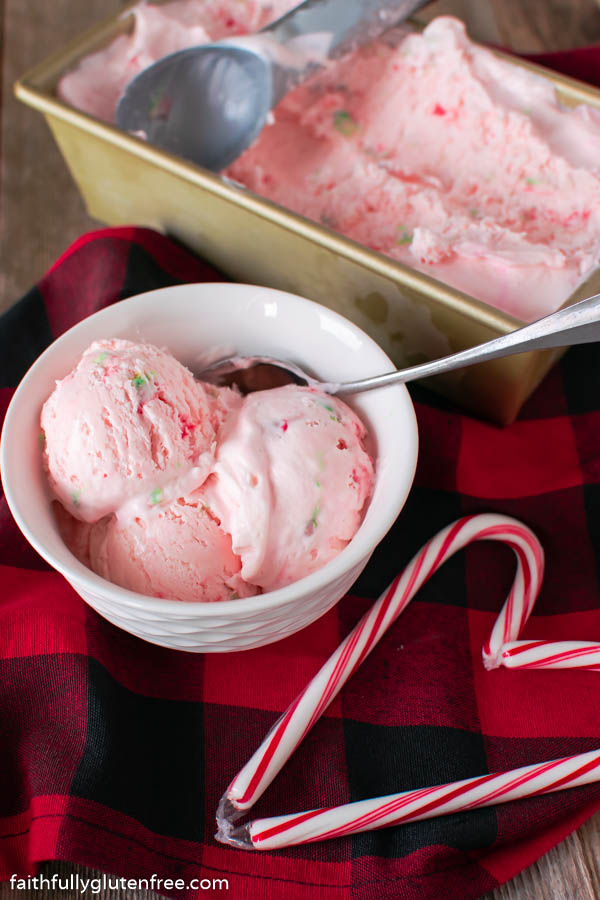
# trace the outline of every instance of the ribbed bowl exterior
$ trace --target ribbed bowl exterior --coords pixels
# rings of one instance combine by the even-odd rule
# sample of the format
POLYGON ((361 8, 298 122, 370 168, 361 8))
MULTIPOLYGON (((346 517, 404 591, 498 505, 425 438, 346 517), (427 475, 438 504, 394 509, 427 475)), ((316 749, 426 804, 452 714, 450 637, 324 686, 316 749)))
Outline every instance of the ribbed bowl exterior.
POLYGON ((185 603, 173 604, 171 612, 158 614, 148 609, 141 609, 138 604, 129 601, 124 591, 117 603, 107 594, 95 592, 74 580, 69 582, 90 606, 106 619, 129 633, 155 644, 175 649, 196 652, 231 652, 253 648, 277 641, 302 629, 323 615, 343 597, 367 564, 367 558, 324 587, 298 599, 294 598, 283 605, 268 609, 248 610, 233 618, 220 614, 218 602, 214 604, 214 615, 204 616, 200 622, 185 603))

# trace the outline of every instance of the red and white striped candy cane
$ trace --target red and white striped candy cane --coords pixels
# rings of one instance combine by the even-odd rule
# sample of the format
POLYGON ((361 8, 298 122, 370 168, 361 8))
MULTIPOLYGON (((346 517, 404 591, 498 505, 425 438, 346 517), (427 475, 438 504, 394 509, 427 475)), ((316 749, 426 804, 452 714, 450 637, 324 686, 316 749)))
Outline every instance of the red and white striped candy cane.
MULTIPOLYGON (((531 657, 515 649, 521 644, 545 645, 544 653, 551 655, 548 642, 517 642, 518 637, 532 610, 543 578, 543 551, 535 535, 523 524, 507 516, 484 514, 465 517, 444 529, 428 542, 363 617, 304 690, 275 724, 253 756, 233 780, 221 801, 217 812, 218 840, 241 847, 264 849, 317 840, 499 802, 583 783, 582 776, 595 781, 599 754, 587 754, 528 767, 501 775, 487 775, 448 785, 418 790, 334 808, 256 821, 235 829, 233 822, 256 802, 310 729, 423 584, 453 553, 475 540, 499 540, 509 545, 515 552, 517 565, 514 582, 483 651, 483 660, 487 669, 502 665, 531 666, 531 657)), ((564 665, 562 652, 546 665, 556 667, 564 665)), ((592 666, 600 660, 589 656, 592 666)))
POLYGON ((327 809, 320 809, 302 813, 256 820, 233 830, 233 837, 249 848, 268 850, 296 844, 307 843, 478 808, 583 785, 600 780, 600 750, 524 767, 502 774, 491 774, 430 788, 415 790, 327 809))
POLYGON ((596 671, 600 671, 600 644, 581 641, 563 641, 559 642, 538 640, 530 641, 513 641, 505 643, 502 647, 500 661, 502 665, 508 668, 531 669, 538 669, 575 668, 596 671))

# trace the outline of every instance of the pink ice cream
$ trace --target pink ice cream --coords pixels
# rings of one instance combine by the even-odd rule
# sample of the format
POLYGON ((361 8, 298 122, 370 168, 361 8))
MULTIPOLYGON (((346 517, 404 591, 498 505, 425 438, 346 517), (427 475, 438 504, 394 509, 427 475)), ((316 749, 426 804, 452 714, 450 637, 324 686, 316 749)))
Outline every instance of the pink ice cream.
MULTIPOLYGON (((550 82, 471 44, 460 21, 448 17, 435 20, 418 36, 397 30, 332 65, 283 99, 255 144, 226 173, 253 191, 521 319, 529 321, 556 310, 600 263, 600 114, 588 106, 562 107, 550 82)), ((58 86, 63 99, 104 118, 111 118, 117 96, 142 58, 144 65, 163 52, 161 41, 154 40, 151 22, 160 13, 145 5, 137 9, 137 32, 85 61, 58 86)), ((164 34, 174 34, 183 11, 212 37, 224 35, 225 19, 216 17, 217 6, 232 15, 240 32, 261 26, 263 19, 254 4, 184 1, 159 7, 171 24, 163 22, 164 34), (238 13, 250 5, 252 13, 242 21, 238 13)), ((295 4, 280 2, 272 12, 279 15, 295 4)))
POLYGON ((242 577, 266 590, 282 587, 318 569, 335 556, 350 540, 358 528, 373 482, 373 464, 364 446, 367 431, 347 404, 313 389, 291 386, 249 394, 237 416, 230 418, 219 442, 213 476, 206 482, 205 495, 209 506, 232 537, 233 550, 242 558, 242 577))
POLYGON ((258 592, 256 587, 245 582, 240 573, 240 558, 233 552, 231 538, 220 526, 219 521, 210 513, 201 492, 197 492, 158 509, 142 518, 138 516, 125 528, 115 516, 92 527, 90 538, 90 560, 93 569, 106 579, 135 591, 160 597, 174 597, 182 601, 218 601, 250 596, 258 592))
MULTIPOLYGON (((92 343, 73 371, 58 383, 42 410, 41 423, 46 442, 44 458, 53 493, 77 519, 93 522, 134 500, 135 508, 150 507, 176 494, 187 493, 204 482, 213 462, 216 433, 224 417, 223 403, 213 387, 200 385, 189 371, 169 354, 151 345, 119 340, 92 343)), ((237 402, 235 395, 228 391, 225 406, 237 402)))
POLYGON ((41 412, 46 441, 43 458, 56 504, 56 518, 65 542, 79 560, 105 578, 140 593, 185 601, 217 601, 248 596, 287 585, 326 564, 350 541, 359 526, 373 486, 374 467, 364 443, 368 439, 363 424, 345 403, 313 389, 289 386, 242 396, 235 391, 201 383, 166 352, 148 344, 118 340, 93 343, 71 374, 59 382, 41 412))
POLYGON ((440 17, 418 35, 388 37, 362 49, 288 95, 276 109, 274 126, 265 128, 256 143, 231 166, 228 174, 253 190, 522 319, 531 320, 555 310, 600 262, 600 113, 588 107, 561 108, 551 83, 470 43, 459 20, 440 17))
POLYGON ((200 490, 169 504, 159 506, 145 515, 136 517, 125 524, 115 515, 108 516, 93 525, 73 518, 58 502, 53 505, 62 537, 71 551, 80 561, 111 582, 146 595, 175 599, 185 602, 213 602, 251 596, 259 592, 258 587, 246 583, 241 576, 241 561, 232 549, 231 538, 220 526, 219 521, 210 513, 200 490))

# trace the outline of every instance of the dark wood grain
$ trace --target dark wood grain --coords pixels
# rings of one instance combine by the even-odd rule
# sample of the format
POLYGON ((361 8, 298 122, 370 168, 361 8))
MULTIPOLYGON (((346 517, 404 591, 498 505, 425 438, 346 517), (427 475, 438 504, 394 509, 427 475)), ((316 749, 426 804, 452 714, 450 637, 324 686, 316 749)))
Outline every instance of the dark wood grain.
POLYGON ((0 212, 0 310, 11 304, 38 279, 75 238, 99 224, 89 217, 69 173, 41 115, 14 99, 13 82, 32 65, 93 23, 123 7, 122 0, 2 0, 4 39, 1 44, 2 62, 2 102, 0 212))
MULTIPOLYGON (((124 5, 122 0, 0 0, 1 108, 0 135, 0 310, 8 306, 30 287, 75 237, 99 224, 90 219, 41 116, 16 101, 12 95, 12 82, 41 57, 63 45, 70 37, 124 5)), ((582 46, 600 41, 600 12, 594 0, 439 0, 427 9, 426 17, 448 11, 467 19, 472 37, 503 44, 521 52, 582 46)), ((495 900, 600 900, 600 814, 522 873, 489 896, 495 900)), ((0 885, 0 900, 77 900, 81 895, 71 891, 12 891, 9 884, 0 885)), ((88 877, 98 874, 79 866, 61 862, 42 865, 43 874, 65 876, 77 872, 88 877)), ((102 900, 154 900, 160 895, 140 890, 94 894, 102 900)))
POLYGON ((600 14, 595 0, 526 0, 526 2, 506 2, 495 0, 493 6, 500 34, 504 41, 514 49, 520 52, 567 49, 600 41, 600 14))
POLYGON ((473 38, 501 44, 519 52, 535 52, 545 50, 559 50, 588 45, 600 41, 600 14, 596 0, 435 0, 421 15, 428 20, 439 14, 455 14, 467 22, 470 34, 473 38))

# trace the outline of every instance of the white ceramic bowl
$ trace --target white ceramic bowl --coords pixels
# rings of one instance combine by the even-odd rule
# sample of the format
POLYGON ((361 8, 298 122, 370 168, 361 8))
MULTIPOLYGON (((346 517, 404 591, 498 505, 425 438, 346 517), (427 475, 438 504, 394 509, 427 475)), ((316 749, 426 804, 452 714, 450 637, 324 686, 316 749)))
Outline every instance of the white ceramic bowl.
POLYGON ((148 597, 116 586, 87 569, 69 551, 60 537, 51 509, 41 459, 39 441, 41 408, 56 380, 67 375, 92 340, 116 337, 147 341, 165 347, 194 372, 200 358, 216 348, 247 354, 264 354, 298 362, 328 381, 348 380, 393 370, 393 365, 379 346, 356 326, 329 309, 297 296, 263 287, 222 283, 166 287, 121 302, 86 318, 55 341, 32 366, 18 388, 8 409, 2 434, 1 463, 3 484, 8 504, 22 532, 42 557, 65 577, 84 600, 114 624, 153 643, 189 651, 233 651, 268 644, 301 629, 330 609, 348 590, 402 509, 414 477, 418 442, 414 409, 404 385, 380 389, 348 399, 370 430, 376 461, 376 480, 373 494, 359 531, 345 549, 322 569, 284 588, 254 597, 216 603, 187 603, 148 597))

